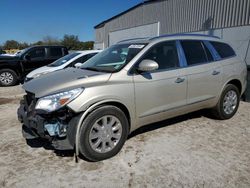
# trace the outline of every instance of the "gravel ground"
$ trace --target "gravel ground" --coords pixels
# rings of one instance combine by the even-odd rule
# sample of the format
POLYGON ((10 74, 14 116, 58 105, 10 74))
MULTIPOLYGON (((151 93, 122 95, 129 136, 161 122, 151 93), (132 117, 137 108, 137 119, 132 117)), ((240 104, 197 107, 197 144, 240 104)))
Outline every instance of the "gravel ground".
POLYGON ((140 129, 133 133, 125 144, 122 150, 118 155, 111 159, 100 162, 93 163, 83 160, 79 160, 79 163, 75 163, 72 152, 59 153, 45 147, 39 147, 39 143, 33 148, 27 145, 21 134, 21 126, 16 117, 16 112, 18 105, 18 99, 22 91, 19 86, 9 88, 0 88, 0 146, 1 150, 0 155, 0 187, 111 187, 224 187, 250 187, 250 103, 241 102, 238 113, 230 120, 222 121, 214 120, 204 116, 205 112, 197 112, 162 122, 150 125, 140 129))
POLYGON ((19 98, 24 94, 24 90, 22 89, 21 85, 16 85, 18 86, 8 87, 0 87, 0 98, 19 98))

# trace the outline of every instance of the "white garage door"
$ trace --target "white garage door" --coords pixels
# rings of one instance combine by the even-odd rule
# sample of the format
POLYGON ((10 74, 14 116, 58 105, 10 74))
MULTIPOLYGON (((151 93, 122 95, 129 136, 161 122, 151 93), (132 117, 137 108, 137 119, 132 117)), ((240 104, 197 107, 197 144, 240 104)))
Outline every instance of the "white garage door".
POLYGON ((109 46, 115 44, 120 41, 129 39, 134 38, 152 37, 159 36, 160 30, 160 23, 158 22, 156 23, 150 24, 126 29, 112 32, 109 33, 109 46))
POLYGON ((104 43, 94 43, 94 49, 97 50, 103 50, 104 48, 104 43))

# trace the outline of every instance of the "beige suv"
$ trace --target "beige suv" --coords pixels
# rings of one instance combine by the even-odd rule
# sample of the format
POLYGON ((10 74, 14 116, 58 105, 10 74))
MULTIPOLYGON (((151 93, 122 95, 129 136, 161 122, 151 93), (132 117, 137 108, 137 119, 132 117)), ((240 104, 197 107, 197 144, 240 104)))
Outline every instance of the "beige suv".
POLYGON ((236 112, 239 105, 240 98, 246 87, 246 64, 235 53, 229 45, 217 38, 201 35, 187 35, 171 35, 146 39, 136 39, 123 41, 103 51, 83 64, 81 68, 70 68, 45 75, 26 83, 23 87, 27 93, 21 103, 18 113, 19 120, 23 123, 23 134, 26 139, 35 139, 40 137, 48 139, 54 148, 59 150, 70 149, 75 149, 76 155, 80 153, 88 159, 94 161, 104 160, 117 154, 121 149, 129 133, 144 125, 202 109, 210 109, 218 119, 230 119, 236 112))

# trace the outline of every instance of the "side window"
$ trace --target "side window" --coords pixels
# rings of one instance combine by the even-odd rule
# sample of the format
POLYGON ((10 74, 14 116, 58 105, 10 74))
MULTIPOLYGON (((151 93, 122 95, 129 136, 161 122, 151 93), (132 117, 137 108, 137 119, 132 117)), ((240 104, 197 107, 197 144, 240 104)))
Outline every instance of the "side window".
POLYGON ((88 55, 86 55, 82 56, 81 58, 79 58, 77 62, 82 63, 83 63, 88 60, 88 55))
POLYGON ((72 62, 68 65, 66 66, 68 67, 72 67, 77 63, 82 63, 82 62, 86 55, 85 56, 77 58, 77 59, 72 62))
MULTIPOLYGON (((90 56, 89 55, 91 54, 86 54, 88 55, 85 55, 73 61, 70 65, 71 66, 73 66, 77 63, 83 63, 87 61, 89 58, 90 60, 90 56)), ((92 57, 92 56, 91 55, 91 57, 92 57)))
POLYGON ((210 59, 212 58, 210 53, 209 52, 207 56, 206 51, 208 52, 208 48, 207 51, 204 45, 203 45, 201 41, 184 40, 186 41, 181 41, 181 44, 185 54, 187 62, 188 65, 192 65, 204 63, 209 62, 209 57, 210 59), (210 57, 209 55, 210 54, 210 57))
POLYGON ((50 56, 53 57, 61 57, 62 55, 62 48, 50 48, 50 56))
POLYGON ((219 42, 210 42, 213 46, 217 52, 220 56, 222 58, 226 58, 230 57, 235 56, 235 53, 233 49, 227 44, 219 42))
POLYGON ((92 54, 88 54, 87 60, 95 56, 97 53, 90 53, 92 54))
POLYGON ((31 60, 39 59, 44 58, 45 58, 45 48, 37 48, 32 50, 28 53, 29 55, 31 60))
POLYGON ((177 50, 175 41, 169 41, 167 42, 163 42, 159 44, 156 45, 147 52, 146 53, 143 59, 148 59, 153 60, 158 63, 159 67, 158 70, 174 68, 179 67, 179 62, 177 50))

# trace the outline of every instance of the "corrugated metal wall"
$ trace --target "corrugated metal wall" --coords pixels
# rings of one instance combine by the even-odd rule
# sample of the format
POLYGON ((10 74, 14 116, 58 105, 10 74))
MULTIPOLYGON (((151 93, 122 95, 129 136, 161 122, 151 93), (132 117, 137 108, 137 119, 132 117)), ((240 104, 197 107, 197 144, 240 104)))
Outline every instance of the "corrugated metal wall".
POLYGON ((153 37, 160 35, 159 34, 159 22, 157 23, 149 24, 141 26, 134 27, 132 28, 115 31, 109 33, 109 45, 113 45, 122 40, 125 40, 133 38, 153 37))
POLYGON ((146 3, 106 23, 103 27, 96 29, 96 42, 104 42, 106 48, 108 45, 108 37, 109 33, 115 31, 152 23, 160 21, 160 34, 168 34, 175 33, 199 31, 211 29, 240 26, 245 25, 250 25, 250 0, 160 0, 146 3))

